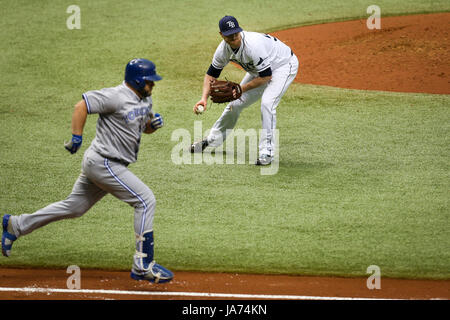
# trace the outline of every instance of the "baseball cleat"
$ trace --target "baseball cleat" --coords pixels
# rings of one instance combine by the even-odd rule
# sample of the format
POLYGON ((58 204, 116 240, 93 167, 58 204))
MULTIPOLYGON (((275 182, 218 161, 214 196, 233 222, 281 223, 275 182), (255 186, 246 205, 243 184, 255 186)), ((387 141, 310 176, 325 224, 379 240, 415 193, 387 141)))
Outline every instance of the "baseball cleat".
POLYGON ((271 164, 271 163, 273 159, 274 158, 268 155, 262 155, 262 156, 258 158, 255 164, 257 165, 264 166, 271 164))
POLYGON ((209 144, 207 140, 208 139, 204 139, 204 140, 199 141, 192 144, 190 150, 191 153, 196 153, 203 152, 203 151, 209 144))
POLYGON ((9 257, 12 247, 13 242, 18 239, 17 238, 17 237, 8 231, 9 220, 10 220, 11 215, 7 214, 3 216, 2 223, 3 228, 2 239, 2 253, 5 257, 9 257))
POLYGON ((150 263, 149 267, 149 271, 141 275, 133 271, 132 269, 131 274, 131 278, 135 280, 145 280, 150 282, 159 284, 160 283, 166 283, 172 280, 174 276, 174 274, 169 270, 158 264, 154 261, 150 263))

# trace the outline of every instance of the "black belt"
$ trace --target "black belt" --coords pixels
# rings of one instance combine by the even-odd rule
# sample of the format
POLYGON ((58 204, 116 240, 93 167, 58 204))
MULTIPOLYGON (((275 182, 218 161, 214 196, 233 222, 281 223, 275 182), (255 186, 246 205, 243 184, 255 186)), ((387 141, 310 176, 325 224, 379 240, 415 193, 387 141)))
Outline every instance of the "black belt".
POLYGON ((291 56, 293 56, 293 51, 291 49, 291 56))

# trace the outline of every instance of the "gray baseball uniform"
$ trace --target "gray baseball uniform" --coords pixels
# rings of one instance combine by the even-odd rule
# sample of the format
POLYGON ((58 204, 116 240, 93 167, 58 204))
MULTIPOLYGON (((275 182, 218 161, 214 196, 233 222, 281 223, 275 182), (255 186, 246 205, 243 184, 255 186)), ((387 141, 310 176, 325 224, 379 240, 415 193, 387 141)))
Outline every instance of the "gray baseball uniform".
MULTIPOLYGON (((83 96, 89 114, 99 113, 96 129, 96 135, 90 146, 84 154, 81 173, 74 185, 71 193, 65 200, 54 203, 32 214, 24 214, 11 217, 12 227, 16 236, 21 236, 29 233, 51 222, 63 219, 80 217, 108 193, 134 207, 134 227, 136 235, 139 236, 153 229, 153 221, 156 202, 153 192, 137 177, 127 168, 130 163, 134 163, 137 159, 140 144, 141 134, 145 129, 147 122, 153 114, 151 97, 140 99, 124 82, 120 86, 85 92, 83 96)), ((142 263, 139 255, 135 255, 133 265, 134 270, 139 270, 142 263)))

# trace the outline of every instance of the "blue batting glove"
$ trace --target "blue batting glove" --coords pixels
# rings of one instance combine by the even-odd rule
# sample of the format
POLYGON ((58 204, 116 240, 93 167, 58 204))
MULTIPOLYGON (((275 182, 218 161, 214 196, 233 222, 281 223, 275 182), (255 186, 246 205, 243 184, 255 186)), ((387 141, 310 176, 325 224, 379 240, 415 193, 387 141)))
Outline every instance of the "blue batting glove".
POLYGON ((66 150, 67 150, 72 154, 76 153, 81 146, 82 142, 82 136, 78 135, 72 134, 72 138, 71 141, 65 143, 64 145, 66 150))
POLYGON ((150 124, 151 128, 155 130, 161 128, 164 124, 164 122, 162 116, 158 113, 156 113, 154 117, 151 121, 150 124))

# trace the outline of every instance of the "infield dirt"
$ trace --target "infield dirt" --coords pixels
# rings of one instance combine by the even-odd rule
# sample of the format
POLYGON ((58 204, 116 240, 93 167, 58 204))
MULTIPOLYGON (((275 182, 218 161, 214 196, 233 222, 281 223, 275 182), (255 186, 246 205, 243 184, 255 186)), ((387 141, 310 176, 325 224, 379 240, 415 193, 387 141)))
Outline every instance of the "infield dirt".
MULTIPOLYGON (((127 271, 81 270, 80 289, 107 290, 147 292, 179 292, 242 294, 267 295, 288 295, 313 297, 352 298, 415 299, 450 299, 450 281, 420 280, 380 279, 380 289, 367 289, 367 278, 314 277, 306 276, 231 274, 225 273, 175 272, 175 279, 167 284, 154 284, 144 281, 133 281, 127 271)), ((67 280, 70 275, 63 269, 6 269, 0 269, 0 287, 5 288, 50 288, 67 289, 67 280)), ((9 292, 0 292, 0 299, 5 300, 100 300, 108 299, 127 300, 153 299, 174 300, 183 299, 196 300, 217 299, 224 300, 228 298, 200 297, 170 295, 152 296, 146 295, 91 293, 15 292, 9 292)), ((229 297, 233 300, 240 299, 235 297, 229 297)))
POLYGON ((332 86, 342 88, 404 92, 409 92, 443 94, 450 94, 450 13, 417 15, 381 18, 381 29, 367 29, 366 20, 360 20, 308 26, 270 33, 290 46, 299 58, 300 68, 296 80, 301 83, 332 86))

